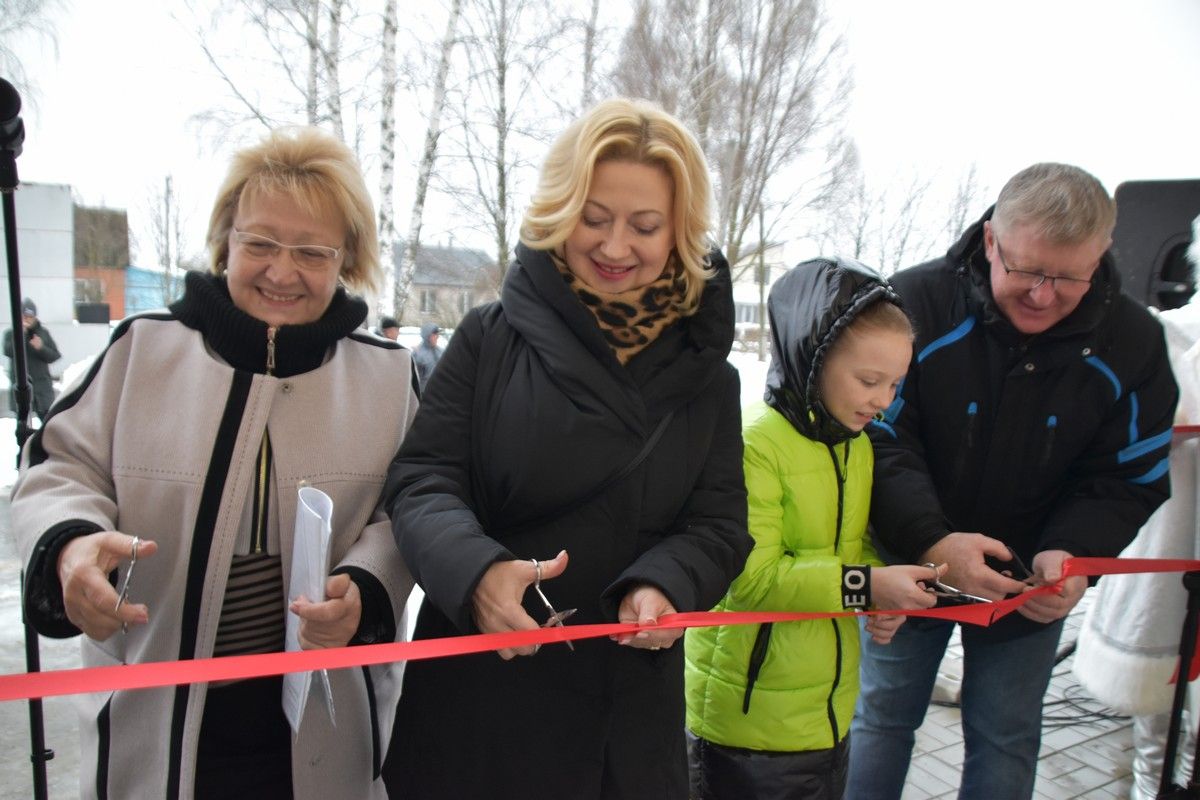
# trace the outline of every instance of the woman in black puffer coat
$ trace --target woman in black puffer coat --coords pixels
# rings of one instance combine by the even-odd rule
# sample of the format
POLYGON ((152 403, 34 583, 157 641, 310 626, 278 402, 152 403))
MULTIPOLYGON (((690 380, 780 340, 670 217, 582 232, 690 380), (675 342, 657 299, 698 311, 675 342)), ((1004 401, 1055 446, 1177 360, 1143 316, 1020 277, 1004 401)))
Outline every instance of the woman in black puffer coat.
MULTIPOLYGON (((390 474, 387 491, 398 545, 426 596, 417 625, 417 638, 537 628, 549 614, 530 586, 541 576, 543 591, 558 609, 578 609, 568 624, 622 621, 651 623, 666 613, 709 609, 740 571, 752 542, 747 534, 737 373, 726 361, 733 337, 733 309, 728 264, 707 245, 709 186, 702 151, 677 121, 649 104, 612 99, 596 107, 559 137, 547 160, 499 301, 471 311, 455 332, 390 474)), ((384 772, 394 796, 406 798, 684 798, 687 792, 681 647, 674 646, 682 631, 649 629, 618 642, 602 639, 517 649, 409 664, 392 753, 384 772)))

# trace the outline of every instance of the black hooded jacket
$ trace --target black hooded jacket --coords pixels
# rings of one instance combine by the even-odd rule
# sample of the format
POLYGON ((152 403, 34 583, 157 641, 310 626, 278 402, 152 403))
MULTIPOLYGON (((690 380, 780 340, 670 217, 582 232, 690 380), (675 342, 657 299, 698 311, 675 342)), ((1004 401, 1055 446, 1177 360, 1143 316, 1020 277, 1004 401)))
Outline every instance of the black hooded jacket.
MULTIPOLYGON (((387 489, 397 543, 426 597, 415 632, 419 639, 474 632, 471 598, 486 568, 503 559, 549 559, 565 548, 570 560, 565 572, 542 586, 557 607, 579 609, 567 625, 614 621, 622 596, 638 583, 659 587, 679 611, 708 610, 719 600, 742 567, 752 542, 747 532, 737 373, 726 360, 733 336, 733 309, 728 266, 714 253, 715 276, 706 283, 698 312, 671 325, 624 367, 618 362, 593 316, 563 279, 547 253, 519 246, 499 301, 470 311, 457 328, 392 469, 387 489), (666 413, 674 412, 658 443, 638 468, 591 500, 576 502, 632 461, 666 413)), ((681 645, 653 653, 619 646, 605 639, 542 647, 538 655, 505 662, 491 654, 409 664, 399 718, 397 764, 405 797, 526 797, 532 778, 541 797, 587 796, 604 781, 638 783, 654 797, 685 797, 681 645)), ((526 609, 535 620, 547 614, 533 592, 526 592, 526 609)))
POLYGON ((875 271, 852 259, 839 257, 832 259, 818 259, 789 271, 774 284, 770 292, 769 311, 773 358, 768 375, 764 400, 787 419, 804 437, 833 446, 858 434, 832 418, 819 397, 817 378, 827 352, 838 336, 870 305, 884 299, 900 305, 899 297, 875 271))
POLYGON ((1168 362, 1161 327, 1146 309, 1120 291, 1118 273, 1109 254, 1103 257, 1090 290, 1071 314, 1044 333, 1029 337, 1018 332, 999 311, 991 295, 989 264, 983 250, 983 222, 991 217, 991 209, 943 257, 895 274, 891 280, 917 326, 916 354, 905 381, 883 421, 868 426, 877 453, 871 522, 884 549, 902 561, 919 561, 924 551, 951 531, 980 532, 1006 542, 1027 564, 1037 552, 1059 548, 1077 556, 1116 556, 1169 494, 1167 455, 1178 392, 1168 362))

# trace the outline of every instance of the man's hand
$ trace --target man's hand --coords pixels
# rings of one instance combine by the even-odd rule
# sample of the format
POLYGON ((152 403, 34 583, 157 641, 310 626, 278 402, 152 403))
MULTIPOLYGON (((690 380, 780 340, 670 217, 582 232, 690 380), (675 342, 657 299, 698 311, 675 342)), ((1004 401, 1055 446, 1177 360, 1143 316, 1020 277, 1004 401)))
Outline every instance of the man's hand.
POLYGON ((357 631, 361 616, 362 605, 359 589, 347 573, 327 577, 325 589, 326 600, 313 603, 302 595, 290 603, 289 610, 301 619, 297 637, 302 649, 322 649, 346 646, 357 631))
MULTIPOLYGON (((1081 599, 1087 587, 1087 578, 1083 576, 1072 576, 1065 580, 1058 594, 1054 595, 1041 595, 1031 598, 1016 610, 1030 620, 1042 623, 1051 623, 1066 616, 1081 599)), ((1073 556, 1065 550, 1048 550, 1037 553, 1034 557, 1032 563, 1036 585, 1052 585, 1062 579, 1062 567, 1065 560, 1073 556)))
POLYGON ((34 334, 30 338, 28 343, 32 349, 37 350, 42 349, 43 345, 43 341, 39 335, 34 334))
MULTIPOLYGON (((491 633, 538 629, 541 625, 527 614, 521 604, 527 588, 537 580, 537 570, 531 560, 497 561, 490 566, 477 586, 473 596, 473 617, 476 625, 482 633, 491 633)), ((564 549, 552 560, 541 562, 541 577, 543 581, 559 576, 567 568, 568 556, 564 549)), ((497 651, 501 658, 508 661, 517 655, 534 655, 539 646, 530 645, 522 648, 505 648, 497 651)))
MULTIPOLYGON (((144 624, 148 622, 148 609, 146 605, 133 603, 128 600, 117 610, 118 594, 107 577, 121 562, 131 559, 134 538, 116 531, 103 531, 74 538, 61 549, 58 561, 58 574, 63 590, 63 601, 68 620, 91 638, 98 641, 105 641, 125 624, 144 624)), ((137 558, 141 559, 153 556, 158 548, 153 541, 138 540, 137 558)), ((130 584, 130 594, 136 596, 138 588, 136 576, 130 584)))
POLYGON ((922 556, 923 561, 938 564, 947 564, 949 569, 944 578, 946 583, 964 592, 995 600, 1002 599, 1007 595, 1021 592, 1028 588, 1026 584, 1003 575, 987 566, 983 559, 989 555, 1002 560, 1010 560, 1009 549, 1000 541, 979 533, 952 532, 928 549, 922 556))

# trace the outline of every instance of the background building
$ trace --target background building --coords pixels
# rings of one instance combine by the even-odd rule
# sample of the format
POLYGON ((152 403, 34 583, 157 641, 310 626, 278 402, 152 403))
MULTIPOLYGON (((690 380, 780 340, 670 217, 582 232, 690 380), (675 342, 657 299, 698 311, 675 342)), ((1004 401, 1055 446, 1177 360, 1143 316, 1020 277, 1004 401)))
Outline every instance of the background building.
MULTIPOLYGON (((417 252, 409 301, 400 320, 402 326, 417 326, 430 322, 453 329, 471 307, 497 299, 500 280, 495 261, 480 250, 452 246, 422 245, 417 252)), ((398 245, 395 251, 395 263, 398 269, 403 248, 398 245)))

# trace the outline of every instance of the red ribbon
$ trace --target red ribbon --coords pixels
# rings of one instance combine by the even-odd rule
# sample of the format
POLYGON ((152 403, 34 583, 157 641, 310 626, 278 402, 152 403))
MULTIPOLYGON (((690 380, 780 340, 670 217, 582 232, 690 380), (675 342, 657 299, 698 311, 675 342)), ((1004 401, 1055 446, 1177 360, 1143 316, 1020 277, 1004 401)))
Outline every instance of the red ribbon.
MULTIPOLYGON (((478 653, 503 649, 635 633, 642 628, 633 622, 581 625, 318 650, 112 666, 0 675, 0 701, 31 699, 91 692, 106 692, 268 676, 321 669, 337 669, 478 653)), ((683 612, 663 617, 656 627, 669 629, 809 620, 879 614, 935 618, 983 626, 990 625, 1036 596, 1059 593, 1062 582, 1038 587, 1013 598, 995 602, 916 610, 852 612, 683 612)), ((1200 570, 1200 560, 1072 558, 1065 562, 1063 577, 1154 572, 1180 572, 1200 570)), ((1193 672, 1200 671, 1200 658, 1193 662, 1193 672)))

